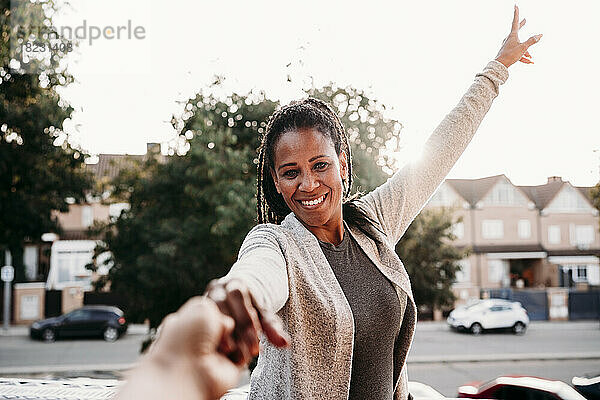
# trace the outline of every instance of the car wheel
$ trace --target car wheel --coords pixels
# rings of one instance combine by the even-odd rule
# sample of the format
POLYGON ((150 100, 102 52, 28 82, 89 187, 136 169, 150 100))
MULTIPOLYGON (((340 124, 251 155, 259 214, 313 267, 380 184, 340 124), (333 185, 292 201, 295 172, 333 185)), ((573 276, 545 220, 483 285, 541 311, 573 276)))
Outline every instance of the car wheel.
POLYGON ((470 330, 472 334, 477 335, 481 334, 483 330, 482 325, 476 322, 471 325, 470 330))
POLYGON ((47 328, 45 329, 44 329, 42 333, 42 337, 43 341, 48 342, 54 342, 56 339, 56 335, 53 329, 47 328))
POLYGON ((512 329, 514 333, 518 335, 520 334, 524 334, 526 329, 526 328, 525 324, 519 321, 515 323, 512 329))
POLYGON ((114 342, 118 337, 118 332, 116 328, 112 327, 106 327, 104 331, 103 336, 104 340, 108 342, 114 342))

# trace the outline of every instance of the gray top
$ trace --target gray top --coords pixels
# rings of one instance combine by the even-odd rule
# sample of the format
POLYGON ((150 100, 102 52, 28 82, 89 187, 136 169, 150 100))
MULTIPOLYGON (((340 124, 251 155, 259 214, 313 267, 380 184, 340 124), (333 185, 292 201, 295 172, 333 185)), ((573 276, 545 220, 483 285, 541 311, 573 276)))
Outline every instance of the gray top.
POLYGON ((393 399, 394 385, 399 376, 402 365, 394 357, 394 349, 400 329, 407 301, 406 295, 399 298, 392 284, 378 269, 348 232, 347 226, 345 226, 343 240, 338 246, 318 240, 320 245, 338 281, 350 306, 354 319, 354 341, 349 400, 368 399, 393 399))
MULTIPOLYGON (((249 400, 342 400, 348 398, 351 378, 354 329, 352 310, 316 238, 291 212, 280 224, 259 224, 248 233, 239 251, 238 259, 224 280, 239 279, 245 282, 258 306, 276 313, 280 316, 291 339, 289 348, 277 348, 263 337, 261 341, 260 354, 250 382, 249 400)), ((376 231, 365 233, 350 224, 348 232, 378 269, 393 283, 399 298, 407 295, 408 299, 394 356, 403 367, 396 385, 394 400, 406 400, 408 396, 408 376, 405 361, 410 349, 415 329, 417 312, 407 272, 395 251, 395 247, 407 228, 448 173, 463 152, 508 76, 508 69, 495 60, 488 63, 484 70, 476 75, 473 83, 456 106, 437 127, 425 144, 420 158, 406 165, 389 178, 386 182, 357 200, 359 207, 381 226, 383 234, 376 231)), ((434 71, 448 79, 446 65, 441 61, 434 71)))

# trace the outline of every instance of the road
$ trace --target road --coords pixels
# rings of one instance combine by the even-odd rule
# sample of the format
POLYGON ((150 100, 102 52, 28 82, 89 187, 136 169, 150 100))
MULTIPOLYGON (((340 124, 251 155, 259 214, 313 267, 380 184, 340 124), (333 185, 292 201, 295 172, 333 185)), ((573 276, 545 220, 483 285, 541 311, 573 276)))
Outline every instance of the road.
POLYGON ((457 388, 461 385, 474 381, 487 381, 502 375, 527 375, 559 380, 570 384, 572 377, 586 373, 600 372, 600 360, 572 360, 550 361, 523 361, 517 362, 511 361, 467 363, 428 363, 408 364, 408 372, 409 380, 421 382, 429 385, 448 397, 453 397, 457 395, 457 388))
POLYGON ((600 371, 600 327, 598 322, 582 322, 556 323, 542 322, 531 324, 525 335, 517 336, 510 333, 488 333, 478 336, 450 331, 444 324, 423 323, 418 326, 409 357, 408 368, 409 379, 428 384, 446 396, 456 396, 458 386, 473 381, 485 381, 493 379, 501 375, 512 374, 530 375, 560 380, 569 384, 573 376, 600 371), (490 359, 495 361, 473 362, 479 359, 490 359), (524 361, 515 361, 523 358, 529 358, 524 361), (467 360, 470 362, 462 362, 458 360, 467 360), (507 361, 499 361, 505 357, 507 361))
MULTIPOLYGON (((520 374, 540 376, 569 382, 573 375, 596 371, 600 371, 600 328, 598 322, 580 322, 558 323, 538 322, 531 325, 525 335, 517 336, 510 333, 492 333, 476 336, 449 331, 443 323, 419 323, 409 358, 409 379, 426 383, 448 396, 454 396, 459 385, 475 380, 487 380, 503 374, 520 374)), ((127 335, 112 344, 100 340, 72 340, 47 343, 31 340, 25 336, 0 336, 0 376, 39 377, 67 377, 86 376, 100 378, 120 378, 122 371, 138 360, 140 347, 145 335, 127 335)))
POLYGON ((515 355, 547 356, 552 358, 553 355, 576 355, 595 354, 600 359, 600 326, 598 322, 533 322, 524 335, 515 335, 506 332, 498 333, 487 333, 477 336, 466 333, 460 333, 449 330, 444 324, 424 322, 418 325, 409 358, 415 361, 426 361, 443 359, 463 358, 477 360, 482 356, 491 356, 497 359, 507 355, 515 355))
POLYGON ((26 336, 14 336, 0 337, 0 375, 17 374, 27 375, 47 371, 63 371, 88 369, 93 370, 108 370, 124 368, 138 360, 140 347, 145 335, 131 335, 127 334, 115 342, 109 343, 102 340, 59 340, 53 343, 46 343, 30 339, 26 336))

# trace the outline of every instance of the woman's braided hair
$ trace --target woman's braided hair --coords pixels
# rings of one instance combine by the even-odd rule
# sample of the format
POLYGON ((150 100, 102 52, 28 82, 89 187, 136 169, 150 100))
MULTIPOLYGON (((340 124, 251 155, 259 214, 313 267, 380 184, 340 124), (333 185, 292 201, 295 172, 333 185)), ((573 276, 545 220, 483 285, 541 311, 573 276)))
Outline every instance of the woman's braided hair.
POLYGON ((365 222, 377 226, 374 221, 363 213, 354 202, 360 195, 360 192, 350 196, 353 179, 352 174, 352 160, 350 144, 346 131, 339 117, 327 103, 315 98, 309 98, 299 101, 295 101, 275 111, 271 116, 268 123, 259 148, 257 199, 258 223, 270 223, 279 224, 291 211, 285 202, 282 195, 277 192, 270 170, 274 165, 274 150, 278 139, 283 133, 304 128, 314 128, 331 139, 337 155, 344 151, 347 157, 348 171, 347 177, 343 182, 343 218, 350 223, 356 223, 363 227, 365 222))

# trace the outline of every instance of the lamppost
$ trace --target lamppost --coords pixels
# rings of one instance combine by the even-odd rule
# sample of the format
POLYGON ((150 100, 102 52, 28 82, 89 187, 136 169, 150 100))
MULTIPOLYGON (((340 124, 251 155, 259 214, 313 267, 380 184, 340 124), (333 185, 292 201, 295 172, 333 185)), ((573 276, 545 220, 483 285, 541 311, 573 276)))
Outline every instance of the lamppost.
POLYGON ((6 264, 0 270, 0 277, 3 282, 4 280, 4 296, 3 319, 3 328, 6 332, 9 328, 10 316, 11 287, 11 283, 14 278, 14 268, 9 264, 12 264, 12 259, 11 255, 7 251, 5 260, 6 264))

